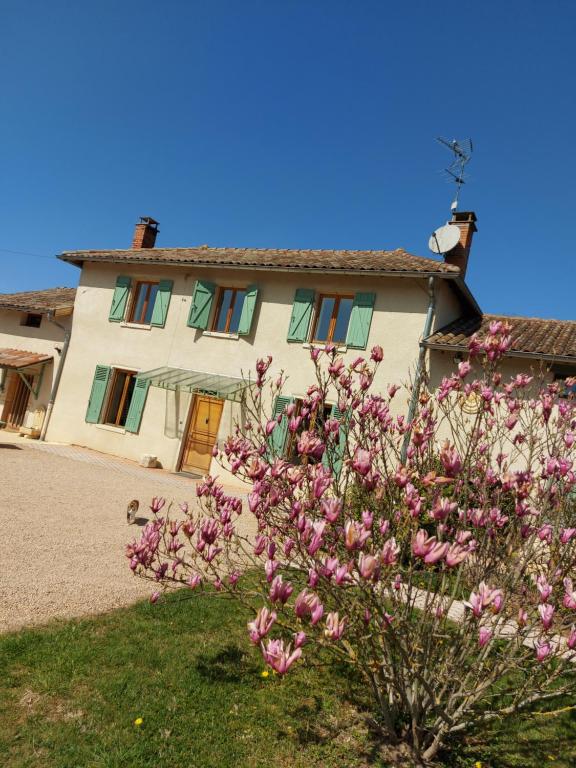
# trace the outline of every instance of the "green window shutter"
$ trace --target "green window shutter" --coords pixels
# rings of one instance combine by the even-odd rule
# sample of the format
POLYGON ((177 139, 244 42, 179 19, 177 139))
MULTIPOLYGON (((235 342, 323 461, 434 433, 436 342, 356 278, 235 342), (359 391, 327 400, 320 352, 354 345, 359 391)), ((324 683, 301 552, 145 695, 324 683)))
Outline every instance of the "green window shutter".
POLYGON ((355 297, 349 323, 346 341, 347 346, 360 349, 365 349, 367 345, 375 299, 375 293, 357 293, 355 297))
POLYGON ((330 446, 323 456, 323 464, 333 469, 334 475, 338 478, 342 468, 346 448, 348 431, 348 423, 349 419, 348 414, 341 412, 337 405, 333 405, 330 416, 330 418, 338 420, 340 423, 339 435, 338 442, 330 446))
POLYGON ((124 319, 131 283, 131 278, 126 276, 118 276, 117 279, 109 315, 109 321, 116 322, 120 322, 124 319))
POLYGON ((102 407, 106 392, 111 371, 111 368, 107 366, 97 365, 95 370, 90 397, 85 418, 85 421, 89 423, 99 423, 102 407))
POLYGON ((133 392, 126 420, 125 427, 126 432, 138 432, 140 425, 143 411, 150 383, 150 381, 136 378, 133 392))
POLYGON ((244 299, 238 330, 238 335, 247 335, 250 333, 252 321, 256 305, 258 294, 258 290, 257 286, 253 285, 247 288, 244 299))
POLYGON ((313 289, 309 289, 297 288, 295 294, 290 323, 287 340, 290 342, 303 342, 307 341, 309 328, 314 306, 315 297, 315 293, 313 289))
MULTIPOLYGON (((269 459, 271 460, 276 457, 284 455, 286 440, 288 429, 288 420, 286 415, 283 415, 281 421, 275 428, 268 439, 269 449, 269 459)), ((278 395, 275 401, 272 416, 273 419, 282 414, 286 406, 293 402, 293 398, 278 395)))
POLYGON ((207 281, 198 280, 195 285, 192 303, 187 323, 189 327, 205 330, 207 329, 212 304, 215 292, 215 284, 207 281))
POLYGON ((159 285, 154 304, 151 320, 151 325, 160 327, 164 327, 170 302, 173 284, 173 280, 160 280, 159 285))

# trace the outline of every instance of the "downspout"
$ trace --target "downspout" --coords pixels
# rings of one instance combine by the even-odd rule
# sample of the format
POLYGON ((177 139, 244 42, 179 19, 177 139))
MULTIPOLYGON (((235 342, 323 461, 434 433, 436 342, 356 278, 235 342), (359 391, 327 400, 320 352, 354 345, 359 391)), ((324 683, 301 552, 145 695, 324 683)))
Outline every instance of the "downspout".
MULTIPOLYGON (((419 355, 416 369, 412 394, 410 401, 407 420, 409 425, 415 416, 419 396, 426 353, 426 348, 423 341, 430 335, 434 318, 436 304, 435 289, 435 277, 429 277, 428 288, 429 301, 422 338, 421 337, 419 355)), ((411 433, 410 429, 405 435, 401 452, 401 462, 405 465, 411 433)))
POLYGON ((68 329, 54 319, 54 312, 52 311, 47 313, 47 319, 59 328, 64 331, 64 340, 57 369, 51 391, 49 400, 44 418, 41 432, 39 440, 44 441, 51 416, 61 377, 66 357, 71 336, 71 328, 68 329))

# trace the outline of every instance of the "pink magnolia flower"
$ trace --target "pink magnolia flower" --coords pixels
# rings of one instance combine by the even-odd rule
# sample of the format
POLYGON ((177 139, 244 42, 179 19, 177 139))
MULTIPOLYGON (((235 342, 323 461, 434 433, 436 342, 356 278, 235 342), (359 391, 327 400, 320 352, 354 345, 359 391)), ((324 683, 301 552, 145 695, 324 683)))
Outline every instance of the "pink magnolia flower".
POLYGON ((278 423, 276 419, 272 419, 267 421, 265 428, 265 433, 268 438, 276 427, 278 423))
POLYGON ((455 447, 451 446, 447 439, 442 446, 439 457, 446 473, 450 477, 456 477, 460 472, 462 468, 462 461, 455 447))
POLYGON ((524 608, 520 608, 518 612, 518 623, 520 627, 525 626, 528 620, 528 614, 527 612, 524 608))
POLYGON ((369 554, 361 553, 358 559, 358 569, 361 576, 367 580, 372 578, 376 574, 378 562, 375 556, 369 554))
POLYGON ((295 648, 301 648, 306 642, 307 638, 306 634, 302 631, 300 631, 294 634, 294 644, 295 648))
POLYGON ((366 476, 371 468, 371 459, 370 452, 357 446, 352 462, 352 466, 355 471, 362 476, 366 476))
POLYGON ((156 514, 164 507, 166 503, 166 499, 162 497, 158 497, 154 496, 152 502, 150 506, 150 510, 155 514, 156 514))
POLYGON ((256 618, 252 621, 248 623, 249 636, 252 643, 258 645, 262 639, 266 636, 275 622, 277 617, 276 613, 273 611, 269 611, 266 607, 262 607, 258 612, 256 618))
POLYGON ((297 617, 301 619, 310 617, 312 625, 314 625, 321 619, 324 612, 324 609, 317 595, 308 591, 307 589, 304 589, 296 598, 294 609, 297 617))
POLYGON ((323 631, 326 637, 331 640, 338 640, 341 638, 345 628, 346 619, 342 618, 340 621, 338 612, 332 612, 326 615, 326 629, 323 631))
POLYGON ((269 583, 273 580, 275 572, 279 566, 278 561, 268 559, 266 562, 264 567, 265 569, 266 578, 269 583))
POLYGON ((323 535, 326 524, 326 520, 315 521, 313 525, 313 534, 308 544, 307 549, 308 554, 312 557, 320 548, 323 544, 323 535))
POLYGON ((481 649, 482 648, 487 645, 492 638, 493 634, 492 630, 487 628, 483 627, 479 629, 479 633, 478 644, 481 649))
POLYGON ((278 575, 272 581, 269 594, 272 602, 280 602, 284 605, 286 603, 293 591, 293 586, 288 582, 284 582, 282 576, 278 575))
POLYGON ((186 583, 192 589, 194 589, 201 585, 202 581, 201 577, 197 574, 192 574, 188 579, 186 583))
POLYGON ((344 565, 340 565, 335 569, 334 574, 334 580, 337 585, 340 586, 351 580, 350 577, 348 566, 344 565))
POLYGON ((561 529, 560 536, 560 540, 562 544, 567 544, 576 534, 576 528, 565 528, 561 529))
POLYGON ((491 605, 494 612, 499 612, 503 603, 503 595, 500 589, 489 587, 485 582, 481 582, 478 588, 478 592, 472 592, 468 601, 464 601, 464 605, 472 610, 473 616, 480 617, 485 609, 491 605))
POLYGON ((330 498, 328 499, 323 499, 320 506, 321 511, 325 519, 330 523, 336 522, 342 510, 343 503, 341 499, 330 498))
POLYGON ((371 351, 371 360, 375 362, 382 362, 384 355, 383 348, 379 345, 375 345, 371 351))
POLYGON ((346 548, 350 551, 357 549, 361 549, 365 542, 370 536, 370 532, 368 531, 356 521, 350 520, 345 523, 344 530, 344 541, 346 548))
POLYGON ((548 600, 553 590, 553 588, 548 582, 544 574, 537 577, 536 585, 537 583, 537 588, 540 594, 540 601, 544 603, 548 600))
POLYGON ((301 657, 303 651, 298 646, 293 652, 290 644, 284 646, 284 640, 268 640, 266 647, 262 642, 261 647, 265 662, 278 674, 282 676, 287 672, 295 661, 301 657))
POLYGON ((400 549, 396 542, 395 538, 391 537, 390 539, 386 540, 380 553, 380 562, 384 565, 392 565, 396 563, 400 549))
POLYGON ((446 564, 449 568, 457 566, 468 557, 469 549, 457 543, 453 543, 449 548, 446 554, 445 560, 446 564))
POLYGON ((573 586, 573 582, 571 578, 565 578, 563 581, 565 592, 563 599, 563 605, 567 608, 571 610, 576 610, 576 592, 573 586))
POLYGON ((459 363, 458 368, 458 376, 463 379, 469 374, 472 369, 472 365, 468 361, 464 361, 459 363))
POLYGON ((424 558, 426 555, 436 542, 435 536, 429 537, 425 529, 419 529, 412 542, 412 548, 413 554, 417 557, 424 558))
POLYGON ((547 630, 552 626, 555 607, 547 603, 545 604, 541 604, 538 606, 538 610, 544 629, 547 630))
POLYGON ((569 649, 574 650, 576 647, 576 629, 573 625, 567 639, 567 644, 569 649))
POLYGON ((550 654, 552 650, 550 643, 546 641, 538 641, 535 646, 536 650, 536 656, 538 661, 541 662, 545 660, 550 654))
POLYGON ((436 542, 428 551, 424 557, 424 562, 427 564, 434 564, 438 562, 443 559, 446 555, 449 548, 449 544, 447 543, 436 542))
POLYGON ((308 431, 303 431, 298 441, 297 446, 298 453, 301 455, 305 455, 317 459, 321 459, 324 452, 324 445, 323 443, 314 432, 308 431))

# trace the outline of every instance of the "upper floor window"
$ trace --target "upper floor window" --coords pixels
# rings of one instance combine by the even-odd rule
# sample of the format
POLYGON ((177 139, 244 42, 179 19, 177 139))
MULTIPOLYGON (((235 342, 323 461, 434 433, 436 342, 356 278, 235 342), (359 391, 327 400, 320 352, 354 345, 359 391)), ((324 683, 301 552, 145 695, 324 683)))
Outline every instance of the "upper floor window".
POLYGON ((233 335, 245 336, 250 334, 257 304, 258 294, 258 287, 254 285, 245 288, 219 287, 210 281, 198 280, 195 285, 187 324, 190 327, 205 331, 209 329, 214 332, 233 335))
POLYGON ((151 323, 154 306, 159 287, 159 283, 146 281, 137 282, 133 293, 132 302, 128 318, 129 322, 140 324, 150 325, 151 323))
POLYGON ((229 288, 220 287, 218 293, 218 297, 212 325, 212 330, 218 332, 235 334, 238 333, 246 293, 245 289, 229 288))
POLYGON ((317 306, 312 341, 319 342, 332 342, 336 344, 344 344, 346 341, 349 323, 353 306, 354 296, 320 295, 317 306))
POLYGON ((173 285, 173 280, 148 281, 138 281, 133 285, 132 279, 127 276, 117 276, 109 317, 110 322, 120 322, 125 321, 140 325, 164 327, 167 317, 173 285))
POLYGON ((42 318, 42 314, 32 313, 26 313, 21 322, 22 327, 23 326, 37 328, 41 327, 42 318))
POLYGON ((307 288, 298 288, 295 293, 287 339, 290 342, 302 342, 333 343, 359 349, 366 349, 369 335, 375 299, 375 293, 357 293, 353 295, 335 294, 321 294, 317 301, 315 290, 307 288))

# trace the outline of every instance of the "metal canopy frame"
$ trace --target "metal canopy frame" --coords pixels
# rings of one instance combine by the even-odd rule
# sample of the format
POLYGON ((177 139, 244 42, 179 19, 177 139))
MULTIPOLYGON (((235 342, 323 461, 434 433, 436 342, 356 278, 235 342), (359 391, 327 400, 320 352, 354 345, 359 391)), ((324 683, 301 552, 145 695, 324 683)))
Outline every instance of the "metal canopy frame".
POLYGON ((19 368, 9 367, 11 366, 0 365, 0 368, 8 372, 15 372, 36 400, 37 399, 40 391, 43 379, 45 368, 48 363, 52 362, 52 358, 39 363, 35 362, 27 366, 23 366, 19 368), (27 380, 26 375, 27 368, 40 366, 40 370, 38 371, 38 375, 32 374, 36 379, 35 387, 27 380))
POLYGON ((150 385, 168 390, 189 392, 190 393, 201 392, 219 397, 223 399, 238 402, 242 401, 246 390, 254 384, 239 378, 210 373, 164 366, 137 374, 140 380, 149 381, 150 385))

